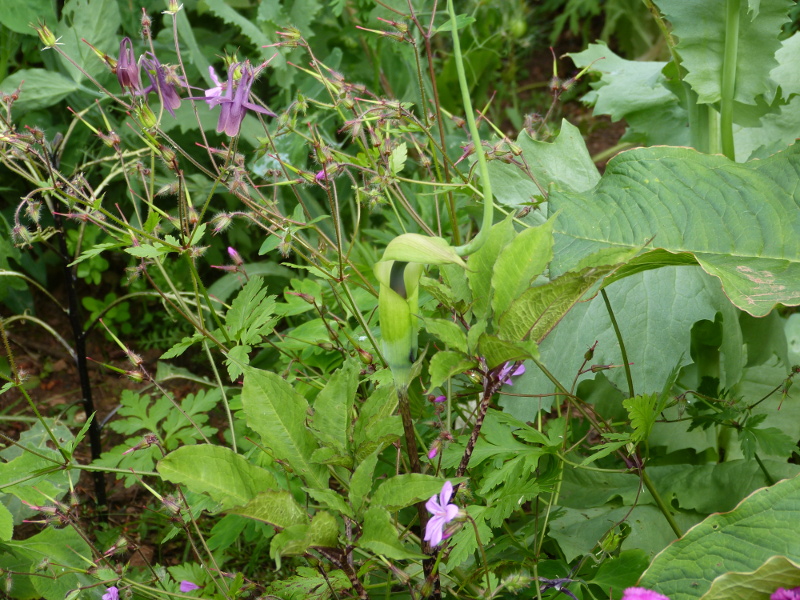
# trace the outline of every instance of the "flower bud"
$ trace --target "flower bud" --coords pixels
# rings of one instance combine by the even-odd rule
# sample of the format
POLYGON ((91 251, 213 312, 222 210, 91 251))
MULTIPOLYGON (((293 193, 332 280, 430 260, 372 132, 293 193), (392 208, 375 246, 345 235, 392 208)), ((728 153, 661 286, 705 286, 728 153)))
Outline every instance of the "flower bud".
POLYGON ((129 37, 124 37, 120 43, 119 58, 117 62, 116 74, 121 87, 125 90, 129 90, 134 91, 140 89, 141 85, 139 73, 139 66, 136 60, 131 41, 129 37))
POLYGON ((146 104, 143 104, 135 109, 136 116, 144 128, 149 129, 154 128, 158 122, 156 116, 146 104))
POLYGON ((35 26, 35 29, 42 43, 44 44, 45 48, 51 48, 57 45, 57 39, 53 33, 46 25, 44 22, 39 22, 38 26, 35 26))

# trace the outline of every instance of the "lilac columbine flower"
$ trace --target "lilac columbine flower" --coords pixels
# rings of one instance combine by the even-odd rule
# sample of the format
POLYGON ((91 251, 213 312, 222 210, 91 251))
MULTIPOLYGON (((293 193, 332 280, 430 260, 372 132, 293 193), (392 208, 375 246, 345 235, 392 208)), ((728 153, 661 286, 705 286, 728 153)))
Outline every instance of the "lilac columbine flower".
POLYGON ((797 587, 790 590, 785 588, 779 588, 770 596, 770 600, 800 600, 800 587, 797 587))
POLYGON ((151 84, 139 92, 144 96, 154 90, 159 96, 163 106, 174 117, 174 110, 180 107, 181 99, 176 90, 176 86, 186 87, 186 83, 176 72, 175 67, 164 67, 152 53, 148 52, 145 56, 149 57, 141 60, 151 84))
POLYGON ((502 384, 509 385, 513 385, 512 377, 516 377, 525 373, 525 368, 523 364, 521 364, 515 368, 514 367, 515 363, 508 361, 510 362, 505 363, 498 375, 498 378, 502 384))
POLYGON ((668 597, 648 589, 635 587, 625 589, 622 600, 670 600, 668 597))
POLYGON ((248 101, 250 89, 257 75, 266 64, 264 63, 254 70, 248 60, 241 63, 234 63, 229 66, 228 79, 222 92, 223 85, 212 71, 212 79, 216 86, 205 91, 205 99, 211 108, 217 105, 221 105, 220 114, 216 131, 234 137, 238 134, 247 109, 270 116, 276 116, 274 113, 248 101), (236 81, 235 74, 239 68, 240 76, 236 81))
POLYGON ((201 588, 191 581, 184 580, 180 582, 180 591, 183 593, 187 593, 201 588))
POLYGON ((120 44, 119 58, 117 63, 116 74, 121 87, 124 89, 139 90, 141 86, 139 71, 139 66, 136 60, 131 41, 129 37, 124 37, 120 44))
POLYGON ((112 586, 106 589, 108 590, 102 595, 102 600, 119 600, 119 596, 118 587, 112 586))
POLYGON ((453 487, 450 481, 446 481, 443 486, 441 491, 438 496, 431 497, 426 504, 426 509, 433 515, 429 520, 427 524, 424 540, 428 542, 433 546, 437 546, 445 538, 444 531, 446 525, 457 517, 459 513, 459 508, 455 505, 449 503, 453 493, 453 487))

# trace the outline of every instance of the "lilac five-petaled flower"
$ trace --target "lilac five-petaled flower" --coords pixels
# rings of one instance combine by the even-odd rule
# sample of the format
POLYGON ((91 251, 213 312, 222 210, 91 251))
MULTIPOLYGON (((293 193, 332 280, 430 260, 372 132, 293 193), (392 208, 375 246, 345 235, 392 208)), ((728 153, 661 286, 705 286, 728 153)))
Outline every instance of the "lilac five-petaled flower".
POLYGON ((187 593, 196 590, 201 587, 191 581, 187 580, 180 581, 180 591, 183 593, 187 593))
POLYGON ((225 133, 233 138, 239 131, 247 109, 270 116, 276 116, 274 113, 249 101, 250 88, 259 72, 267 64, 265 63, 254 69, 247 60, 242 63, 234 63, 230 65, 228 72, 228 79, 225 85, 221 83, 212 67, 208 68, 215 86, 205 91, 205 99, 211 109, 217 105, 221 106, 217 129, 218 133, 225 133), (239 78, 234 77, 238 68, 239 78))
POLYGON ((174 117, 174 110, 180 107, 181 99, 176 90, 176 86, 186 87, 186 82, 178 75, 174 67, 166 67, 151 53, 149 52, 140 60, 150 81, 150 85, 139 92, 144 96, 154 90, 158 94, 165 109, 174 117))
POLYGON ((636 587, 626 588, 623 595, 622 600, 670 600, 668 597, 648 589, 636 587))
POLYGON ((437 546, 445 538, 444 531, 446 525, 458 516, 459 510, 457 506, 449 503, 453 493, 453 487, 450 481, 446 481, 443 486, 441 492, 436 496, 431 497, 426 504, 427 510, 433 515, 429 520, 427 524, 424 540, 428 542, 433 546, 437 546))
POLYGON ((112 586, 106 589, 108 590, 102 595, 102 600, 119 600, 119 596, 118 587, 112 586))
POLYGON ((785 588, 779 588, 770 596, 770 600, 800 600, 800 587, 797 587, 790 590, 785 588))
POLYGON ((525 373, 525 368, 523 364, 519 364, 515 369, 515 363, 511 362, 507 362, 502 367, 498 375, 500 382, 506 385, 513 385, 512 377, 516 377, 525 373))

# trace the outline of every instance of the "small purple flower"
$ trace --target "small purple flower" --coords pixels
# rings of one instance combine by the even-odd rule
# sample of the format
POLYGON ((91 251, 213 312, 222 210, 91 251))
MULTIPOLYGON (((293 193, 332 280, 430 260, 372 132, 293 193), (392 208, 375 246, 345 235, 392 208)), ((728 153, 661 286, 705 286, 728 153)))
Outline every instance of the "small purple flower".
POLYGON ((129 37, 124 37, 120 44, 119 58, 116 69, 116 74, 121 87, 124 89, 139 90, 141 86, 139 71, 139 66, 136 60, 131 41, 129 37))
POLYGON ((446 525, 457 517, 459 513, 459 508, 455 505, 449 503, 453 493, 453 487, 450 481, 446 481, 443 486, 441 491, 438 496, 431 497, 426 504, 426 509, 433 515, 429 520, 426 526, 424 541, 428 541, 433 546, 437 546, 445 537, 444 530, 446 525))
POLYGON ((102 597, 102 600, 119 600, 119 594, 117 586, 110 586, 102 597))
POLYGON ((157 92, 165 109, 174 117, 174 110, 180 107, 181 99, 176 90, 176 86, 186 87, 186 83, 177 73, 174 67, 164 67, 152 53, 148 52, 145 56, 149 57, 141 60, 150 81, 150 85, 143 89, 140 94, 145 95, 153 91, 157 92))
POLYGON ((240 266, 244 263, 243 259, 242 259, 237 250, 232 247, 228 247, 227 250, 229 256, 235 265, 240 266))
POLYGON ((183 593, 187 593, 201 588, 191 581, 184 580, 180 582, 180 591, 183 593))
POLYGON ((785 588, 779 588, 770 596, 770 600, 800 600, 800 587, 797 587, 790 590, 785 588))
POLYGON ((321 170, 315 174, 315 179, 317 182, 321 182, 328 179, 325 171, 321 170))
POLYGON ((625 589, 622 600, 670 600, 668 597, 653 591, 644 588, 634 587, 625 589))
POLYGON ((435 403, 442 403, 446 401, 447 399, 448 398, 444 395, 439 395, 441 396, 437 396, 431 400, 435 403))
POLYGON ((438 439, 433 442, 427 455, 430 460, 432 460, 437 456, 439 448, 439 441, 438 439))
POLYGON ((210 72, 216 86, 205 91, 205 99, 211 109, 217 105, 221 105, 220 114, 216 131, 234 137, 238 134, 247 109, 270 116, 276 116, 274 113, 250 102, 249 97, 250 89, 257 75, 266 64, 264 63, 254 70, 248 60, 241 63, 234 63, 229 66, 228 79, 222 92, 223 87, 215 72, 210 72), (240 77, 236 81, 235 74, 239 67, 240 77))
POLYGON ((515 369, 515 363, 509 361, 505 363, 498 374, 498 378, 502 384, 509 385, 513 385, 512 377, 516 377, 525 373, 525 368, 523 364, 519 364, 515 369))

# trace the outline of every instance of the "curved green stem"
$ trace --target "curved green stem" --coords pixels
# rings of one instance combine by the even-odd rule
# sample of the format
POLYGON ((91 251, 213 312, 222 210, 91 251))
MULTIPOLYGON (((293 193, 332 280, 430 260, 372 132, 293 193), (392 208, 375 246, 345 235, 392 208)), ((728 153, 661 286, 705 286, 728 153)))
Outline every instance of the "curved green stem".
POLYGON ((653 483, 645 469, 641 468, 640 472, 644 484, 653 497, 658 507, 668 522, 673 531, 679 539, 683 534, 673 517, 668 507, 657 491, 653 483))
POLYGON ((467 122, 479 165, 484 197, 484 208, 481 228, 476 236, 465 244, 455 248, 456 253, 461 257, 475 252, 485 243, 488 238, 493 220, 493 199, 486 158, 481 142, 468 89, 456 22, 456 16, 452 0, 448 0, 448 9, 452 27, 454 58, 467 122))

